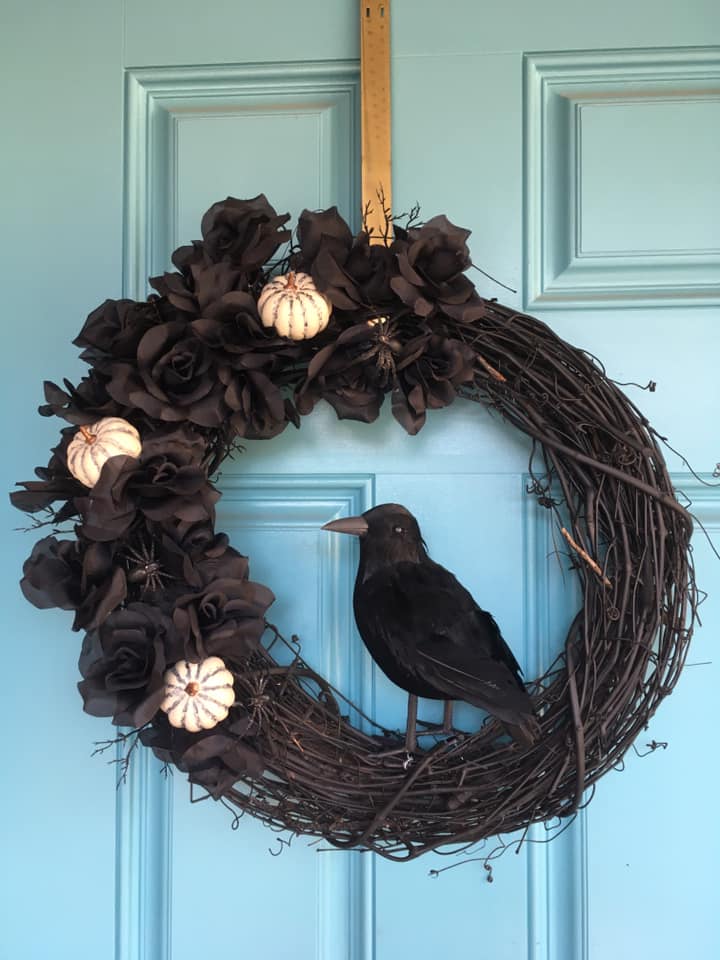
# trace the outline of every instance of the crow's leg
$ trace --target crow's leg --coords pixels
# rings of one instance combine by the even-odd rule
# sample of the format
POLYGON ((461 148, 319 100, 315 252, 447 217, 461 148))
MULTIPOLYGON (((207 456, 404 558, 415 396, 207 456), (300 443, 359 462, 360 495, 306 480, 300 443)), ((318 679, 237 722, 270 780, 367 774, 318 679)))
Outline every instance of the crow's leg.
POLYGON ((453 729, 453 700, 445 700, 444 705, 442 733, 451 733, 453 729))
POLYGON ((406 739, 405 743, 406 749, 409 753, 413 753, 417 747, 417 713, 418 699, 416 695, 410 694, 408 698, 408 704, 406 730, 406 739))
POLYGON ((447 734, 453 732, 453 701, 446 700, 442 702, 444 707, 442 724, 424 721, 418 718, 416 723, 426 728, 422 731, 418 731, 417 736, 421 736, 447 734))

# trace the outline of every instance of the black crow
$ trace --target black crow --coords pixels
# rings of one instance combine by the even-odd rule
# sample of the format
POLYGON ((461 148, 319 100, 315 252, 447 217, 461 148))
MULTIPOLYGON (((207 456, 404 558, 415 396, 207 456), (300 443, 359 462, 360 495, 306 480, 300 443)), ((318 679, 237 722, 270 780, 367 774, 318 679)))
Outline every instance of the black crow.
POLYGON ((417 697, 446 701, 446 726, 449 730, 449 701, 463 700, 499 718, 514 740, 528 746, 537 740, 539 729, 530 698, 521 679, 521 670, 491 614, 481 609, 452 573, 430 559, 416 519, 404 506, 390 503, 377 506, 358 517, 343 518, 324 525, 325 530, 356 535, 360 538, 360 561, 354 588, 354 612, 359 632, 369 652, 388 678, 410 694, 407 747, 414 750, 417 697))

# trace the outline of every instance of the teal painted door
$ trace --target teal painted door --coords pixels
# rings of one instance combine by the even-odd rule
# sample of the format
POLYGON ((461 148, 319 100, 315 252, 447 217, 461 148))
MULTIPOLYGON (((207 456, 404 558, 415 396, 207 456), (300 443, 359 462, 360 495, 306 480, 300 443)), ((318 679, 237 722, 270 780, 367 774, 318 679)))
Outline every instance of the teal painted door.
MULTIPOLYGON (((429 871, 456 861, 435 856, 400 866, 359 854, 323 853, 300 838, 278 856, 278 837, 246 818, 231 830, 231 815, 213 801, 192 804, 182 777, 164 780, 151 756, 137 756, 128 786, 115 790, 116 770, 90 753, 111 728, 82 714, 76 689, 79 640, 61 611, 35 611, 22 600, 15 582, 33 540, 9 506, 3 516, 3 614, 9 654, 4 682, 3 917, 0 956, 9 960, 158 960, 250 956, 275 960, 374 960, 478 957, 490 960, 600 960, 720 956, 718 786, 714 701, 720 681, 716 643, 720 625, 720 570, 702 533, 695 538, 698 581, 709 593, 686 673, 643 737, 669 746, 608 775, 571 829, 548 845, 539 826, 521 850, 494 861, 492 885, 479 862, 429 878, 429 871)), ((655 425, 708 480, 718 458, 717 306, 720 290, 720 48, 720 14, 710 0, 668 5, 646 0, 585 5, 563 0, 479 5, 471 0, 393 0, 394 185, 397 210, 420 201, 426 217, 441 212, 472 229, 473 260, 519 292, 506 293, 480 278, 481 290, 537 314, 564 337, 599 356, 617 381, 658 382, 654 394, 627 388, 655 425)), ((145 296, 147 275, 165 269, 172 248, 197 236, 200 213, 217 198, 265 193, 280 211, 337 204, 348 217, 358 215, 358 32, 355 0, 269 0, 262 4, 177 0, 77 0, 70 4, 4 0, 3 360, 4 489, 42 463, 60 425, 35 416, 43 379, 77 378, 82 368, 70 343, 88 312, 107 296, 145 296)), ((253 578, 270 584, 278 598, 271 615, 282 631, 300 635, 306 656, 386 725, 401 725, 405 698, 373 670, 352 628, 351 601, 354 554, 318 530, 329 518, 387 500, 403 501, 417 513, 434 557, 452 567, 496 618, 528 673, 535 674, 559 646, 574 598, 554 555, 550 532, 525 495, 526 443, 483 411, 458 402, 409 439, 386 414, 373 427, 336 422, 329 407, 270 443, 252 443, 223 473, 219 525, 250 558, 253 578)), ((720 542, 720 499, 669 452, 669 460, 701 523, 720 542)))

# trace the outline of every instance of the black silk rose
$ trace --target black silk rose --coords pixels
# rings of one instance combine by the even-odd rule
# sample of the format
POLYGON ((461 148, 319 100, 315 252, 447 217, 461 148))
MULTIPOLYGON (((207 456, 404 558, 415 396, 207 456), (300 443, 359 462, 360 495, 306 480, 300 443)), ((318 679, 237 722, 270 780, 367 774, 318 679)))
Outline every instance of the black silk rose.
POLYGON ((258 646, 265 627, 264 613, 275 599, 271 591, 261 584, 244 579, 227 577, 212 580, 197 592, 187 594, 177 599, 173 620, 184 645, 184 654, 186 659, 200 660, 213 655, 232 660, 241 660, 249 655, 258 646))
POLYGON ((54 607, 76 611, 73 630, 95 629, 127 596, 126 572, 115 556, 113 544, 90 543, 82 553, 79 541, 59 541, 52 535, 38 542, 23 567, 23 577, 20 584, 24 596, 38 608, 45 609, 54 607))
POLYGON ((298 228, 299 251, 294 260, 295 268, 311 274, 316 285, 330 300, 339 313, 376 312, 398 300, 391 286, 391 279, 399 274, 394 247, 381 244, 370 244, 368 235, 363 231, 355 237, 334 206, 326 211, 315 212, 304 210, 299 219, 298 228))
POLYGON ((129 407, 136 407, 158 420, 169 422, 189 421, 204 427, 219 427, 229 413, 223 397, 230 379, 229 369, 217 360, 216 355, 193 333, 192 326, 180 319, 152 327, 138 343, 136 363, 117 363, 112 366, 112 378, 108 384, 108 392, 116 401, 129 407))
POLYGON ((76 388, 68 379, 63 380, 65 389, 49 381, 44 382, 44 390, 46 403, 38 408, 41 416, 58 416, 75 425, 85 425, 93 423, 104 417, 122 417, 127 411, 110 396, 107 391, 108 378, 93 368, 88 375, 82 379, 76 388))
POLYGON ((269 204, 263 194, 250 200, 227 199, 213 205, 204 215, 201 225, 203 240, 176 249, 171 258, 179 272, 151 278, 150 283, 177 310, 191 318, 204 316, 208 308, 228 293, 246 291, 258 279, 261 269, 282 245, 290 240, 291 232, 282 228, 289 218, 289 214, 279 215, 269 204))
POLYGON ((271 259, 281 245, 290 241, 291 231, 281 228, 290 218, 290 214, 278 215, 263 193, 250 200, 241 200, 230 197, 212 205, 202 218, 201 231, 206 254, 213 261, 227 260, 237 264, 246 272, 256 271, 271 259))
POLYGON ((66 610, 76 610, 81 601, 80 583, 82 574, 82 562, 77 541, 59 541, 53 536, 48 536, 36 543, 30 556, 23 565, 23 577, 20 583, 23 594, 32 604, 41 609, 45 609, 57 607, 66 610))
POLYGON ((108 370, 111 361, 134 360, 140 340, 149 329, 169 319, 168 303, 152 296, 147 302, 138 302, 127 299, 106 301, 90 313, 80 333, 73 342, 84 349, 81 358, 99 370, 108 370))
POLYGON ((339 418, 371 422, 378 417, 385 393, 392 391, 394 416, 409 434, 416 434, 425 422, 427 409, 436 409, 449 405, 457 395, 457 387, 474 379, 474 354, 471 348, 461 342, 435 333, 427 326, 416 323, 417 318, 408 316, 390 321, 368 321, 344 330, 334 342, 320 350, 309 364, 306 380, 298 390, 296 401, 301 414, 309 413, 321 398, 333 406, 339 418))
POLYGON ((131 603, 126 608, 112 612, 99 627, 86 635, 78 666, 83 679, 78 685, 86 712, 94 716, 112 717, 113 723, 138 728, 148 722, 157 711, 164 697, 163 676, 167 666, 181 659, 175 629, 171 620, 152 605, 143 603, 131 603))
POLYGON ((471 231, 457 227, 442 215, 432 218, 420 227, 413 227, 406 231, 398 229, 395 245, 400 276, 391 279, 391 286, 399 298, 419 316, 427 317, 433 314, 438 307, 454 316, 470 300, 474 303, 478 300, 473 283, 463 273, 472 266, 467 241, 471 231))
POLYGON ((206 470, 200 461, 205 452, 205 439, 189 425, 161 429, 144 440, 140 458, 113 457, 103 467, 99 479, 90 492, 84 487, 85 495, 76 501, 83 520, 82 533, 89 539, 100 541, 114 540, 124 535, 130 528, 139 512, 152 521, 180 520, 191 523, 214 520, 214 506, 220 495, 207 480, 206 470))
POLYGON ((140 737, 143 744, 151 748, 156 756, 163 762, 175 765, 179 770, 188 773, 190 781, 204 787, 213 798, 218 799, 240 779, 242 774, 259 775, 264 769, 262 757, 242 739, 252 733, 252 727, 248 717, 233 709, 233 721, 229 719, 211 730, 193 734, 181 729, 173 728, 162 713, 157 715, 150 726, 141 732, 140 737))
POLYGON ((305 348, 303 341, 292 341, 276 334, 274 329, 262 327, 255 298, 247 292, 235 291, 224 295, 209 306, 202 317, 191 324, 193 332, 217 355, 222 357, 225 362, 237 369, 281 369, 283 364, 300 358, 305 348))
POLYGON ((198 562, 206 558, 219 558, 228 548, 229 540, 226 534, 220 533, 215 533, 213 525, 209 520, 193 522, 173 518, 160 524, 162 543, 183 557, 187 557, 190 563, 198 562))
POLYGON ((66 462, 67 447, 77 431, 69 426, 61 431, 62 439, 54 449, 47 467, 38 467, 35 471, 38 480, 19 483, 23 490, 11 492, 10 497, 12 503, 16 508, 29 513, 35 513, 51 507, 52 521, 57 524, 77 515, 78 511, 75 498, 87 495, 87 488, 70 474, 66 462), (51 505, 59 501, 65 501, 63 505, 56 510, 52 509, 51 505))
POLYGON ((416 434, 425 423, 427 410, 448 406, 457 397, 457 388, 462 384, 472 382, 474 374, 474 352, 470 347, 459 341, 432 334, 424 334, 405 345, 397 363, 397 387, 393 392, 393 415, 411 435, 416 434))
POLYGON ((215 263, 208 259, 200 242, 191 246, 180 248, 173 254, 173 262, 180 268, 180 273, 167 273, 151 279, 150 283, 156 291, 166 298, 173 307, 188 319, 192 319, 203 316, 210 307, 229 293, 242 292, 247 288, 247 278, 240 268, 226 261, 215 263))
POLYGON ((290 421, 295 421, 294 411, 288 405, 278 384, 284 377, 284 371, 291 369, 307 348, 301 343, 282 338, 262 327, 254 298, 247 293, 235 292, 226 295, 208 309, 207 315, 193 322, 192 329, 223 366, 229 369, 224 401, 231 412, 229 421, 236 435, 248 439, 268 439, 281 433, 290 421))
POLYGON ((346 329, 330 344, 320 350, 310 362, 305 380, 297 392, 296 401, 299 412, 308 415, 320 399, 324 399, 333 407, 339 419, 351 419, 369 423, 377 418, 386 392, 394 383, 395 361, 401 350, 401 343, 384 324, 363 322, 346 329))

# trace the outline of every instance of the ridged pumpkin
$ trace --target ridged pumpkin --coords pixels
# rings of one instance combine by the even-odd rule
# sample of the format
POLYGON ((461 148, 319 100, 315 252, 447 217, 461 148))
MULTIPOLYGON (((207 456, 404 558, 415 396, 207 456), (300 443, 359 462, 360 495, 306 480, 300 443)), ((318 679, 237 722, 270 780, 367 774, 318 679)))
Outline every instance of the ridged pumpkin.
POLYGON ((290 272, 272 280, 262 289, 258 302, 258 309, 263 327, 274 327, 278 334, 294 340, 310 339, 327 327, 332 309, 330 302, 316 287, 311 277, 305 273, 290 272))
POLYGON ((69 444, 67 451, 67 465, 71 474, 82 483, 93 488, 99 477, 103 466, 111 457, 123 455, 137 458, 141 454, 142 446, 139 433, 135 427, 126 420, 116 417, 105 417, 93 424, 81 426, 69 444))
POLYGON ((165 695, 160 708, 167 713, 169 721, 172 726, 194 732, 213 727, 226 718, 235 699, 232 673, 226 669, 224 661, 218 657, 212 656, 198 663, 180 661, 164 673, 165 695))

